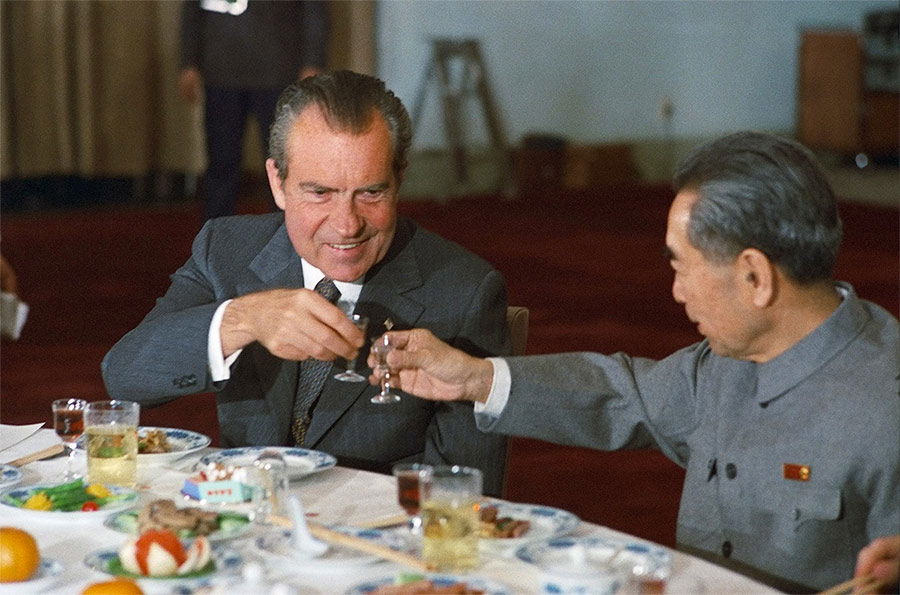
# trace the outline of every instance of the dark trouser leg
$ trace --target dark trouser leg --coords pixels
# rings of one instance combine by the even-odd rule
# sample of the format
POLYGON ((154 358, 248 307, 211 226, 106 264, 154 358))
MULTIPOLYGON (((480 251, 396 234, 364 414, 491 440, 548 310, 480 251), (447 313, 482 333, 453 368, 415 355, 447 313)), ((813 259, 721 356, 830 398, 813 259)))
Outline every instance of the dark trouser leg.
POLYGON ((243 91, 236 89, 206 87, 205 126, 207 146, 208 166, 205 177, 205 196, 204 219, 235 214, 237 197, 239 190, 241 158, 247 109, 243 91))
MULTIPOLYGON (((264 158, 268 156, 268 139, 271 126, 274 120, 276 104, 282 90, 280 89, 259 89, 250 92, 250 109, 254 115, 257 121, 261 136, 264 158)), ((270 206, 272 210, 277 209, 270 194, 270 206)))

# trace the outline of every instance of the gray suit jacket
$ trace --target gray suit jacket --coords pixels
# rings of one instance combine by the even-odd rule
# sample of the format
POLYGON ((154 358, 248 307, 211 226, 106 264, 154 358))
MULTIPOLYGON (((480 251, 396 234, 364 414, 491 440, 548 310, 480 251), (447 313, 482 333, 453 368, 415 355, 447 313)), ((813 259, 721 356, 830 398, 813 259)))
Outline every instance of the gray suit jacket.
MULTIPOLYGON (((207 350, 208 327, 216 307, 229 298, 272 288, 303 286, 301 262, 291 244, 283 224, 283 213, 210 219, 195 239, 190 260, 172 276, 172 285, 144 320, 109 351, 101 367, 109 395, 153 405, 191 394, 216 391, 220 431, 224 445, 291 445, 290 423, 299 363, 276 358, 257 342, 247 346, 232 367, 230 380, 214 384, 209 377, 207 350)), ((389 253, 367 275, 356 309, 370 317, 369 339, 384 332, 383 322, 389 317, 398 329, 424 327, 451 344, 475 355, 508 354, 509 344, 505 324, 506 294, 504 278, 486 262, 458 246, 401 218, 389 253)), ((304 446, 333 454, 345 465, 385 472, 398 461, 422 461, 434 464, 461 464, 481 468, 485 477, 485 494, 500 494, 505 460, 506 438, 477 431, 470 404, 434 403, 405 395, 398 405, 374 405, 368 401, 377 389, 366 383, 340 383, 329 376, 313 414, 304 446)))

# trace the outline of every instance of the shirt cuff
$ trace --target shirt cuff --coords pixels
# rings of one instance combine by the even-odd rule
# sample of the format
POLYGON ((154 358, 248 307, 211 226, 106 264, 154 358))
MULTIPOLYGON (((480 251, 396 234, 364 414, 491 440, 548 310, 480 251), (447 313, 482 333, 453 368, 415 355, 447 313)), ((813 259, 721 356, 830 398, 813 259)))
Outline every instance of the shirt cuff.
POLYGON ((491 357, 486 359, 493 365, 493 373, 491 390, 485 403, 476 401, 474 405, 474 413, 478 415, 486 415, 494 418, 498 418, 504 409, 508 399, 511 387, 511 373, 507 362, 502 358, 491 357))
POLYGON ((211 321, 208 336, 208 357, 211 381, 216 382, 224 381, 230 379, 230 367, 241 353, 242 349, 236 351, 226 358, 222 352, 220 330, 222 320, 226 307, 232 300, 228 299, 217 308, 211 321))

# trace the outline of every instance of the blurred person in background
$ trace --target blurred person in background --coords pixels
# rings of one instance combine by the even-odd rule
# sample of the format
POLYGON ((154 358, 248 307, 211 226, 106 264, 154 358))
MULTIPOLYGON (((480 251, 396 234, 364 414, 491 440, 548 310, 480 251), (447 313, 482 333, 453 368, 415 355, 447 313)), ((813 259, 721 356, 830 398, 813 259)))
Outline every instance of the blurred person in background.
POLYGON ((188 102, 197 103, 204 96, 204 124, 208 164, 203 183, 204 219, 235 214, 241 175, 242 152, 247 121, 251 113, 256 119, 264 147, 273 121, 275 104, 281 91, 291 83, 322 71, 325 67, 329 34, 329 17, 325 0, 184 0, 181 25, 181 70, 179 80, 179 91, 188 102))

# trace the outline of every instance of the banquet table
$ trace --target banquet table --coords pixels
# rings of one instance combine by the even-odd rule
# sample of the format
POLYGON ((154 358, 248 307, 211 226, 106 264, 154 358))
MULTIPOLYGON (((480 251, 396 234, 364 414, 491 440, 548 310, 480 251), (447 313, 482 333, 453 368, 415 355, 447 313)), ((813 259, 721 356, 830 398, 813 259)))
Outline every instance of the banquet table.
MULTIPOLYGON (((308 517, 320 523, 348 526, 402 513, 396 498, 396 485, 394 477, 336 466, 290 482, 290 492, 299 496, 308 517)), ((4 505, 0 525, 18 527, 31 533, 36 539, 43 557, 55 559, 63 564, 63 571, 44 593, 79 593, 87 584, 111 578, 88 567, 83 560, 88 553, 100 549, 117 548, 128 537, 104 525, 102 515, 79 514, 79 520, 35 519, 35 513, 26 514, 4 505)), ((255 526, 251 531, 228 542, 241 556, 245 565, 255 561, 262 566, 267 583, 289 585, 298 593, 343 593, 364 582, 396 575, 404 569, 396 563, 383 561, 338 567, 318 568, 315 562, 286 561, 259 551, 256 540, 265 531, 276 530, 271 527, 255 526)), ((777 591, 734 572, 680 552, 672 551, 672 571, 666 589, 666 593, 773 593, 777 591)), ((508 587, 509 593, 540 593, 540 569, 509 554, 482 554, 481 565, 469 574, 508 587)), ((180 489, 194 464, 207 449, 163 466, 138 466, 138 486, 140 503, 161 497, 180 500, 180 489)), ((61 482, 66 464, 65 456, 23 465, 20 485, 61 482)), ((4 463, 58 440, 52 430, 41 429, 28 439, 0 452, 0 463, 4 463)), ((638 540, 634 537, 589 522, 581 522, 572 535, 638 540)), ((84 456, 76 455, 75 468, 84 468, 84 456)), ((238 585, 229 591, 242 592, 238 585)))

